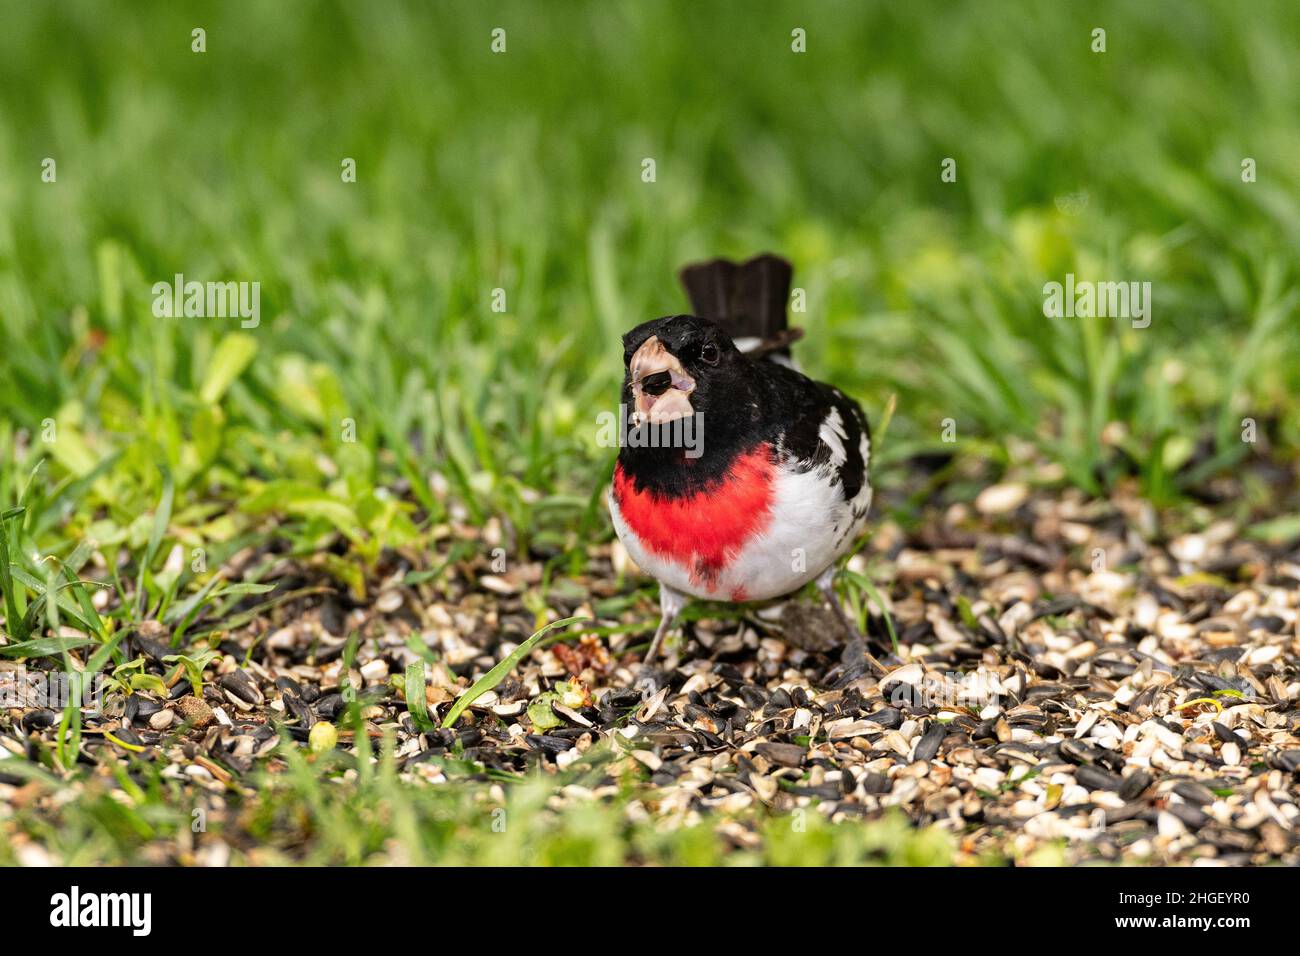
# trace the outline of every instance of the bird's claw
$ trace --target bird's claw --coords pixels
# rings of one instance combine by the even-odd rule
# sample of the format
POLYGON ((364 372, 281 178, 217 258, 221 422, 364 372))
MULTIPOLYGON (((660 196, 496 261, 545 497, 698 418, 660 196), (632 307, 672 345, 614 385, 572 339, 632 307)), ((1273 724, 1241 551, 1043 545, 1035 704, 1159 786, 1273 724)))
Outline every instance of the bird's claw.
POLYGON ((652 697, 667 683, 668 677, 666 672, 658 669, 650 664, 643 664, 636 670, 633 686, 640 692, 643 701, 652 697))

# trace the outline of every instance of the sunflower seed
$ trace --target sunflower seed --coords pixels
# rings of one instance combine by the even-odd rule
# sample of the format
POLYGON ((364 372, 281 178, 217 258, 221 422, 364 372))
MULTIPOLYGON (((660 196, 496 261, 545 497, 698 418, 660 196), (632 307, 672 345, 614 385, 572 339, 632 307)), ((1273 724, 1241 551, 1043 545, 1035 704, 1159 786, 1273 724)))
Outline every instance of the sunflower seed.
POLYGON ((1201 806, 1212 804, 1217 797, 1206 787, 1192 781, 1182 781, 1174 786, 1173 791, 1189 803, 1201 806))
POLYGON ((797 745, 771 742, 765 742, 757 745, 755 750, 780 766, 797 767, 802 764, 806 753, 805 749, 797 745))
POLYGON ((947 728, 937 721, 933 721, 916 746, 914 760, 920 762, 927 762, 933 759, 936 755, 947 734, 947 728))
POLYGON ((1143 770, 1139 769, 1124 778, 1118 794, 1126 801, 1133 801, 1145 791, 1152 783, 1154 779, 1152 775, 1143 770))
POLYGON ((1075 777, 1081 785, 1091 790, 1102 790, 1118 792, 1123 789, 1124 781, 1114 774, 1091 765, 1078 766, 1075 772, 1075 777))

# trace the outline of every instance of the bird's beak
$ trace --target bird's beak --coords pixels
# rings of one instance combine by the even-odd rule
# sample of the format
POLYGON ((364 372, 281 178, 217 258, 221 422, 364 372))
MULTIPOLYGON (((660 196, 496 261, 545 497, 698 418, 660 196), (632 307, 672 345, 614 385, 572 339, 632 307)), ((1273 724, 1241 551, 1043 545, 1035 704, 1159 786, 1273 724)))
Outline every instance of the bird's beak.
POLYGON ((651 337, 637 349, 629 363, 629 369, 635 406, 635 425, 646 423, 660 425, 695 414, 689 397, 695 386, 695 380, 685 372, 677 358, 670 353, 656 337, 651 337))

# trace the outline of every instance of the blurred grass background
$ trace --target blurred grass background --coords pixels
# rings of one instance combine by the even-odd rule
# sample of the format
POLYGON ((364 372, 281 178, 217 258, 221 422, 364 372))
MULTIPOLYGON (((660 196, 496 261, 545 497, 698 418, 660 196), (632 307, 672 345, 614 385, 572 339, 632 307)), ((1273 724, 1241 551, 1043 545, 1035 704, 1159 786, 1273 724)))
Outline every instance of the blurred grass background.
POLYGON ((596 443, 595 415, 615 402, 621 332, 643 319, 685 307, 673 273, 693 257, 777 250, 792 258, 808 302, 802 362, 860 397, 874 416, 898 392, 888 459, 939 448, 942 419, 954 419, 960 447, 1004 461, 1008 439, 1031 442, 1089 492, 1136 473, 1144 493, 1163 502, 1251 451, 1238 438, 1240 417, 1257 417, 1265 442, 1291 449, 1296 441, 1296 250, 1300 248, 1300 61, 1292 54, 1300 13, 1291 3, 1058 4, 692 3, 179 3, 147 11, 128 3, 5 4, 0 53, 0 446, 7 461, 0 497, 11 502, 41 448, 42 421, 55 419, 49 481, 88 475, 113 450, 123 453, 83 494, 124 528, 159 497, 159 460, 177 477, 178 501, 247 499, 269 508, 328 487, 381 536, 408 531, 373 489, 401 473, 434 517, 446 503, 426 489, 433 470, 448 478, 451 502, 474 522, 499 513, 540 541, 563 545, 611 459, 596 443), (1041 287, 1064 276, 1153 282, 1154 322, 1144 331, 1117 320, 1045 320, 1041 287), (261 282, 262 326, 241 334, 237 320, 152 317, 150 286, 179 272, 196 279, 261 282), (207 53, 191 53, 192 28, 207 30, 207 53), (957 182, 939 181, 944 157, 957 159, 957 182), (342 158, 356 159, 358 182, 341 182, 342 158), (57 160, 57 183, 40 181, 43 158, 57 160), (340 441, 342 419, 357 422, 358 443, 340 441), (807 53, 791 52, 793 28, 807 31, 807 53), (1240 180, 1245 156, 1257 161, 1258 182, 1240 180), (1090 51, 1096 26, 1107 29, 1107 52, 1090 51), (657 182, 641 182, 644 157, 656 159, 657 182), (495 27, 506 29, 506 53, 490 52, 495 27), (506 290, 507 313, 490 310, 496 287, 506 290))
MULTIPOLYGON (((351 3, 0 3, 0 513, 23 504, 8 530, 17 584, 4 582, 10 619, 32 618, 61 581, 39 555, 58 555, 71 580, 97 547, 119 599, 101 622, 76 583, 43 612, 102 643, 92 662, 124 664, 111 636, 149 616, 184 627, 207 601, 229 610, 244 591, 206 590, 224 557, 250 543, 313 556, 360 598, 385 547, 428 553, 429 531, 453 518, 475 526, 501 519, 513 546, 581 571, 589 543, 609 532, 597 498, 614 453, 597 445, 597 414, 616 405, 623 330, 686 306, 674 274, 689 259, 775 250, 791 258, 807 298, 802 364, 860 398, 875 420, 894 394, 899 408, 876 466, 880 484, 906 484, 905 462, 959 453, 991 478, 1032 458, 1050 480, 1100 495, 1125 484, 1160 505, 1182 505, 1217 475, 1236 473, 1240 518, 1288 507, 1244 462, 1267 458, 1293 482, 1298 425, 1297 251, 1300 247, 1300 10, 1293 2, 997 3, 787 2, 351 3), (1072 272, 1081 280, 1152 282, 1153 324, 1044 318, 1042 286, 1072 272), (243 331, 238 319, 154 318, 151 286, 174 277, 261 283, 261 326, 243 331), (164 562, 175 545, 208 549, 207 570, 164 562), (1259 444, 1240 441, 1242 418, 1258 421, 1259 444), (190 52, 194 28, 206 30, 207 53, 190 52), (940 181, 944 158, 957 160, 957 182, 940 181), (491 52, 492 29, 506 30, 506 53, 491 52), (806 30, 807 53, 791 52, 793 29, 806 30), (343 159, 356 160, 357 183, 341 182, 343 159), (1094 28, 1106 29, 1106 53, 1091 52, 1094 28), (41 182, 45 158, 57 161, 57 182, 41 182), (1258 182, 1241 181, 1244 158, 1257 163, 1258 182), (507 312, 491 311, 495 288, 505 289, 507 312), (642 182, 643 159, 655 159, 656 182, 642 182)), ((312 859, 351 863, 374 858, 411 818, 441 821, 407 849, 437 859, 469 836, 456 828, 456 795, 370 790, 353 801, 320 793, 306 775, 261 809, 267 835, 285 831, 303 808, 332 823, 312 859), (367 816, 373 800, 401 812, 367 816)), ((162 798, 128 811, 112 796, 70 802, 62 822, 27 821, 40 840, 85 839, 93 859, 129 858, 141 828, 184 831, 184 817, 162 798)), ((703 829, 656 850, 599 807, 518 858, 603 862, 602 839, 625 839, 618 856, 708 862, 719 849, 703 829)), ((947 858, 888 829, 848 844, 820 829, 793 847, 770 839, 755 861, 877 858, 896 860, 947 858)))

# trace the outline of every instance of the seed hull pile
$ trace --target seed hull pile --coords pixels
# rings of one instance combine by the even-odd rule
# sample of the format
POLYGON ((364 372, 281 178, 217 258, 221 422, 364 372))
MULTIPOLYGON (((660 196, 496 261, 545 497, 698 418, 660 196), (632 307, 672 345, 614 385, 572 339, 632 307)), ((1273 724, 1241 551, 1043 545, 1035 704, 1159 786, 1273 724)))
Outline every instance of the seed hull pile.
MULTIPOLYGON (((1246 538, 1225 521, 1154 544, 1133 529, 1142 523, 1127 506, 998 487, 975 504, 935 511, 913 532, 885 523, 851 565, 884 593, 898 641, 896 653, 880 608, 868 606, 866 628, 888 673, 829 687, 842 637, 832 614, 811 596, 743 610, 707 609, 670 651, 669 666, 650 675, 639 672, 639 654, 656 619, 649 591, 614 544, 593 547, 592 574, 553 588, 539 606, 542 561, 518 561, 493 574, 489 556, 459 561, 440 579, 411 579, 412 565, 393 555, 373 602, 351 605, 338 595, 308 595, 221 637, 200 698, 163 657, 174 652, 161 626, 131 634, 128 653, 171 682, 168 694, 139 692, 85 719, 80 762, 103 782, 122 761, 149 760, 215 812, 256 799, 260 779, 284 771, 285 749, 356 748, 346 716, 352 696, 376 749, 389 738, 403 782, 412 787, 471 786, 493 795, 525 775, 554 779, 553 801, 619 801, 626 815, 670 828, 707 823, 738 849, 762 839, 754 820, 801 809, 834 823, 898 813, 951 833, 958 862, 1025 858, 1044 846, 1061 847, 1063 862, 1296 864, 1300 757, 1300 554, 1246 538), (454 700, 545 620, 572 614, 591 618, 527 656, 501 683, 474 701, 453 729, 436 729, 454 700), (408 707, 408 664, 427 657, 424 730, 408 707), (350 669, 343 669, 351 633, 359 635, 350 669)), ((0 742, 13 760, 52 746, 60 715, 28 708, 0 713, 0 742)), ((36 787, 0 761, 0 802, 64 799, 36 787)), ((310 570, 287 562, 277 572, 285 590, 313 583, 310 570)), ((159 862, 175 861, 174 850, 159 848, 159 862)), ((449 528, 450 538, 484 533, 449 528)))

